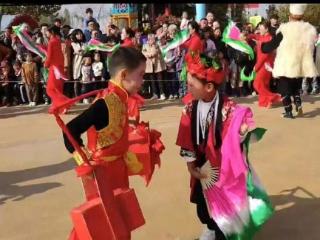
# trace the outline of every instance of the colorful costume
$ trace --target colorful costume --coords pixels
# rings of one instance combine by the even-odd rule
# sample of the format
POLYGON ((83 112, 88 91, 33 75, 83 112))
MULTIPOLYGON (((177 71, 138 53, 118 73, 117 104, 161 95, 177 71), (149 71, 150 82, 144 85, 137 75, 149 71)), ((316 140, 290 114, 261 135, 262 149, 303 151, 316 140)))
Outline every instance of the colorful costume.
MULTIPOLYGON (((272 214, 272 208, 266 193, 258 183, 257 178, 247 158, 250 137, 255 134, 259 140, 264 133, 264 129, 256 129, 240 137, 240 128, 244 123, 253 129, 254 125, 252 118, 252 111, 248 108, 239 106, 221 95, 217 91, 211 103, 200 100, 193 100, 190 96, 185 99, 186 106, 182 115, 176 144, 181 147, 180 155, 188 162, 193 162, 199 168, 201 173, 206 173, 206 178, 198 179, 191 177, 191 201, 197 205, 197 213, 201 222, 207 225, 208 229, 215 232, 215 239, 220 240, 225 239, 249 240, 261 226, 272 214)), ((223 77, 223 72, 212 68, 206 68, 202 62, 194 58, 194 60, 188 59, 187 65, 188 71, 199 79, 204 79, 217 85, 221 84, 223 77)), ((213 235, 212 237, 206 239, 214 239, 213 235)))
MULTIPOLYGON (((284 117, 289 118, 294 118, 292 111, 293 110, 292 103, 292 97, 294 103, 297 116, 303 116, 302 105, 302 100, 300 94, 302 86, 302 78, 313 78, 319 75, 313 57, 315 45, 317 38, 317 32, 315 27, 309 23, 302 20, 299 21, 291 21, 281 24, 272 40, 261 44, 262 52, 269 53, 277 49, 277 52, 272 73, 274 78, 279 78, 278 85, 278 89, 281 96, 283 105, 285 110, 284 117)), ((302 17, 307 7, 307 4, 290 4, 289 10, 291 15, 299 15, 302 17)))
MULTIPOLYGON (((70 122, 64 130, 65 145, 69 152, 73 152, 76 160, 79 165, 75 170, 82 179, 87 202, 71 211, 71 216, 74 224, 74 228, 69 238, 73 240, 91 239, 95 240, 110 239, 130 239, 131 231, 144 224, 144 219, 133 189, 129 189, 129 175, 143 175, 149 184, 155 164, 160 164, 159 156, 164 148, 160 140, 161 134, 154 130, 149 130, 147 124, 139 122, 139 115, 138 108, 142 99, 135 97, 129 99, 130 105, 128 109, 128 96, 126 91, 111 81, 108 88, 99 92, 95 101, 92 106, 70 122), (88 145, 85 157, 77 145, 83 145, 80 135, 87 131, 88 135, 88 145), (136 118, 137 126, 129 126, 129 115, 136 118), (75 142, 69 142, 73 138, 75 142), (89 163, 86 158, 90 159, 89 163)), ((58 118, 59 125, 62 126, 61 122, 58 118)))
POLYGON ((47 83, 47 95, 51 98, 52 102, 52 106, 50 107, 49 112, 53 112, 56 107, 66 102, 71 99, 63 95, 64 75, 64 57, 62 51, 61 42, 60 38, 56 37, 57 36, 52 36, 48 44, 47 58, 44 64, 45 67, 49 68, 49 75, 47 83))
POLYGON ((269 107, 275 103, 281 102, 281 96, 278 94, 270 92, 270 82, 272 77, 272 73, 266 69, 266 64, 272 68, 275 57, 273 53, 266 54, 262 52, 261 47, 262 43, 270 41, 272 38, 271 34, 267 33, 266 35, 262 36, 261 35, 256 38, 257 42, 257 48, 256 46, 257 54, 257 61, 254 68, 256 72, 256 77, 253 83, 254 88, 258 92, 259 96, 259 101, 258 99, 259 106, 264 107, 269 107))

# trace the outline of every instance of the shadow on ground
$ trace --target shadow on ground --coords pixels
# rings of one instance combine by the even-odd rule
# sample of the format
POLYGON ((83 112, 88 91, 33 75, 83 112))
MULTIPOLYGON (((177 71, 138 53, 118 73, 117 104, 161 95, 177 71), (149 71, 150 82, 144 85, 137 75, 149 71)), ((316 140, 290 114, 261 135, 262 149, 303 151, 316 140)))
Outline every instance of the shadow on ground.
POLYGON ((9 172, 0 172, 0 205, 6 203, 7 200, 18 201, 22 200, 35 194, 43 193, 51 189, 56 188, 62 186, 62 184, 57 182, 42 183, 36 184, 23 185, 23 182, 42 178, 58 174, 63 172, 68 171, 74 168, 74 163, 72 159, 69 159, 65 161, 57 164, 27 169, 9 172))
POLYGON ((260 232, 256 235, 255 239, 260 240, 281 240, 285 239, 296 240, 302 240, 306 239, 311 240, 318 240, 320 235, 320 230, 318 225, 320 221, 320 199, 315 196, 302 187, 296 187, 296 188, 285 190, 278 195, 272 195, 270 198, 276 210, 273 217, 265 224, 260 232), (299 191, 306 197, 299 197, 294 194, 299 191))

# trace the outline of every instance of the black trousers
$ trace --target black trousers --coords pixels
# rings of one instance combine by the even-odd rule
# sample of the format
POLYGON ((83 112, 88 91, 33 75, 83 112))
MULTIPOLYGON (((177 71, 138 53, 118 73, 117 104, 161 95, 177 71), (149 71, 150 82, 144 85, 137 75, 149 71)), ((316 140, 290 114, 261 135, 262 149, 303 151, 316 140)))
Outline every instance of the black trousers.
POLYGON ((226 239, 223 233, 219 228, 215 221, 210 217, 205 199, 203 194, 202 189, 200 182, 201 181, 197 181, 194 192, 196 201, 197 209, 197 213, 198 217, 202 224, 206 224, 208 228, 209 229, 215 231, 216 240, 226 240, 226 239))
POLYGON ((281 95, 282 99, 282 102, 286 112, 291 112, 292 110, 292 102, 291 97, 293 97, 296 108, 300 107, 302 104, 301 95, 300 97, 300 92, 302 88, 302 78, 294 78, 280 77, 279 81, 278 82, 278 90, 281 95))

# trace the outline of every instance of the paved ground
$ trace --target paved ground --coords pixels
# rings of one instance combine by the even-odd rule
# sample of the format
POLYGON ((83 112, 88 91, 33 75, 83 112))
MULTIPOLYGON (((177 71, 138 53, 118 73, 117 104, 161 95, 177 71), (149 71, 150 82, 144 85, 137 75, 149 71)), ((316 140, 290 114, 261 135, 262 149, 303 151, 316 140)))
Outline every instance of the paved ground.
MULTIPOLYGON (((83 196, 81 185, 73 170, 74 164, 69 155, 64 149, 60 131, 52 116, 46 114, 46 106, 34 108, 22 107, 0 108, 0 154, 1 158, 0 177, 0 239, 9 240, 57 240, 66 239, 71 227, 69 209, 83 203, 83 196)), ((267 110, 257 108, 256 98, 238 99, 241 103, 249 105, 254 110, 257 125, 267 128, 268 132, 262 142, 253 145, 250 157, 269 194, 276 209, 275 215, 255 238, 261 240, 299 240, 303 239, 314 240, 319 239, 320 231, 318 225, 320 221, 319 153, 320 135, 320 96, 305 98, 304 109, 306 113, 304 118, 294 120, 280 119, 281 108, 267 110)), ((178 148, 174 145, 182 106, 177 102, 166 102, 149 105, 141 118, 150 120, 152 127, 159 129, 163 134, 163 139, 167 148, 162 157, 162 165, 160 170, 156 172, 150 186, 146 189, 141 178, 135 177, 130 180, 135 189, 146 219, 147 224, 133 233, 133 240, 193 240, 201 233, 202 227, 197 220, 194 206, 188 202, 189 194, 189 176, 184 162, 178 155, 178 148)), ((64 119, 70 119, 86 106, 78 106, 76 110, 64 119)))

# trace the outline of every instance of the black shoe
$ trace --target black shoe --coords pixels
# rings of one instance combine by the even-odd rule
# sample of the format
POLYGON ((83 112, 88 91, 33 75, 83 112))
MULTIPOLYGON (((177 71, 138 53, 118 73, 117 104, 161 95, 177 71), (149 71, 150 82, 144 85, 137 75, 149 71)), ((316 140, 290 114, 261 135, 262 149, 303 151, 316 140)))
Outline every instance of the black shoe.
POLYGON ((286 112, 285 113, 284 112, 282 116, 283 118, 287 118, 294 119, 295 118, 292 113, 293 112, 286 112))

